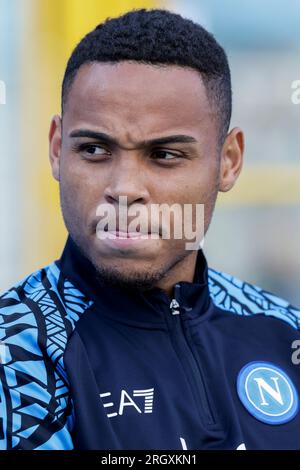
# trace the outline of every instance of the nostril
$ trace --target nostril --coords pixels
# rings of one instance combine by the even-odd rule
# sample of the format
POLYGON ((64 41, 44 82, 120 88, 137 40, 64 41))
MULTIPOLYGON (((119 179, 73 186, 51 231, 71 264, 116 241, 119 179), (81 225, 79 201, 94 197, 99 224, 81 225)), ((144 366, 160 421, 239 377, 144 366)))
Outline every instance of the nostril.
POLYGON ((118 203, 118 199, 113 197, 112 195, 108 194, 107 193, 106 198, 107 202, 114 204, 114 203, 118 203))

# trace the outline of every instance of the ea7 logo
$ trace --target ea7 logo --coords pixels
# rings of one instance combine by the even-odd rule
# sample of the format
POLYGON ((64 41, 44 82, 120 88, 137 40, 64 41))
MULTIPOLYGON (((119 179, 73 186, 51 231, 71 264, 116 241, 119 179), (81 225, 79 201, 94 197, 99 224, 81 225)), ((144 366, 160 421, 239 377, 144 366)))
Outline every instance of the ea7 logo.
POLYGON ((0 81, 0 105, 2 104, 6 104, 6 89, 5 82, 1 80, 0 81))
POLYGON ((102 401, 104 408, 108 410, 107 417, 112 418, 119 415, 123 415, 125 409, 129 407, 133 407, 139 414, 146 413, 152 413, 153 411, 154 388, 143 390, 134 390, 130 395, 127 391, 122 389, 119 400, 116 404, 110 400, 111 392, 100 393, 100 397, 102 401))

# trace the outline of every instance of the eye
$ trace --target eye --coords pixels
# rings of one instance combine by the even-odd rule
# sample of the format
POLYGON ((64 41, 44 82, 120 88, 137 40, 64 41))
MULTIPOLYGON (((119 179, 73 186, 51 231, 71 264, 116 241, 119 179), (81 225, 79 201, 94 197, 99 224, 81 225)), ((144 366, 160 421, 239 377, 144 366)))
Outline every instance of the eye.
POLYGON ((87 160, 94 161, 106 160, 106 157, 110 156, 111 154, 103 145, 94 143, 78 143, 80 144, 75 144, 72 148, 74 152, 78 153, 81 157, 82 158, 87 160))
POLYGON ((107 154, 107 151, 102 146, 94 144, 85 144, 81 146, 80 150, 85 153, 92 156, 96 156, 103 155, 107 154))
POLYGON ((181 158, 181 155, 171 152, 167 150, 157 150, 152 153, 154 159, 164 160, 174 160, 177 158, 181 158))

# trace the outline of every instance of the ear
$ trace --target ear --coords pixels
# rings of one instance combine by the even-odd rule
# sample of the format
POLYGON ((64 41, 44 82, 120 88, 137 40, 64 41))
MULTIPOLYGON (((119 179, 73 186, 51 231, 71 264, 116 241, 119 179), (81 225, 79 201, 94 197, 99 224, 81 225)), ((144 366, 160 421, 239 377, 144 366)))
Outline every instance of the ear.
POLYGON ((243 162, 244 144, 244 134, 240 128, 233 128, 227 136, 223 145, 221 153, 220 172, 220 176, 219 191, 223 192, 227 192, 233 187, 241 171, 243 162))
POLYGON ((52 118, 49 133, 49 155, 52 172, 53 177, 59 182, 59 176, 60 158, 61 154, 62 134, 62 129, 61 120, 60 116, 56 115, 52 118))

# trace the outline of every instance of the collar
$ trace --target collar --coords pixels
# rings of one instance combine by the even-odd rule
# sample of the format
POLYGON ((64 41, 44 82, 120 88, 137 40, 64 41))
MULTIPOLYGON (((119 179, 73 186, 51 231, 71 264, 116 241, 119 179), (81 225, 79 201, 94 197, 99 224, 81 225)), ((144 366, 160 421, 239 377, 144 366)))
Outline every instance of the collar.
MULTIPOLYGON (((99 277, 93 264, 84 256, 70 236, 69 235, 61 257, 56 263, 61 271, 62 275, 68 279, 73 285, 94 302, 104 314, 122 321, 136 323, 160 324, 165 322, 165 317, 172 313, 170 307, 171 300, 163 290, 157 287, 144 291, 108 285, 104 280, 99 277)), ((193 282, 180 281, 173 288, 174 297, 179 305, 179 310, 183 315, 184 320, 200 320, 208 310, 211 304, 208 283, 208 266, 203 251, 199 250, 197 256, 196 267, 193 282)))

